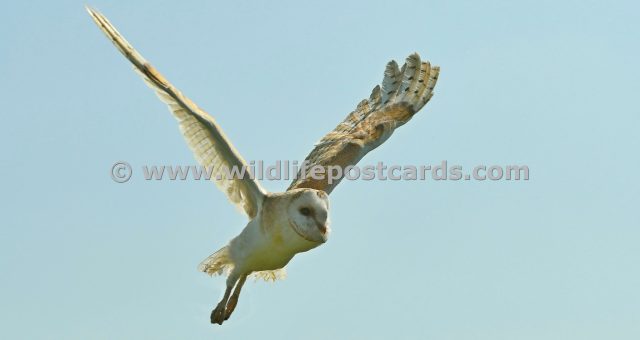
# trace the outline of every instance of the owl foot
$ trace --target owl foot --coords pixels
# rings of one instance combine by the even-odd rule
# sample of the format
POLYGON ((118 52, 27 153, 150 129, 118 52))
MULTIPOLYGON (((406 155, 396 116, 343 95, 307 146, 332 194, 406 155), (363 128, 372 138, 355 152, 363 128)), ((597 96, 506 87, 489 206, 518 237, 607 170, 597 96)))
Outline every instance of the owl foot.
POLYGON ((228 316, 225 318, 226 311, 225 313, 226 307, 223 300, 222 302, 218 304, 216 308, 212 311, 211 316, 211 323, 213 324, 217 324, 222 325, 223 321, 227 319, 229 317, 228 316))
POLYGON ((229 319, 230 316, 234 311, 237 304, 241 289, 245 282, 248 274, 243 274, 238 281, 229 278, 227 284, 227 288, 224 295, 223 299, 219 302, 216 308, 212 311, 211 316, 211 324, 217 324, 222 325, 223 322, 229 319), (233 295, 231 293, 233 288, 233 295))

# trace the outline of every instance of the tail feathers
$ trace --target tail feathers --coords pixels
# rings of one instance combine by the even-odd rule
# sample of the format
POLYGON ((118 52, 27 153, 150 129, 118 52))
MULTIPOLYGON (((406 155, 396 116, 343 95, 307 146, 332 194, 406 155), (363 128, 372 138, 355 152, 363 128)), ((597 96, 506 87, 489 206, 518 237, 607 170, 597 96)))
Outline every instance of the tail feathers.
POLYGON ((232 270, 234 266, 229 256, 228 248, 229 247, 225 246, 208 257, 199 264, 198 269, 199 271, 207 273, 211 276, 216 275, 220 275, 228 273, 232 270))
MULTIPOLYGON (((219 275, 228 275, 235 267, 229 255, 228 246, 225 246, 211 255, 201 262, 197 269, 200 271, 209 274, 210 276, 219 275)), ((283 268, 273 270, 268 270, 252 272, 249 276, 257 279, 261 279, 265 281, 274 281, 286 278, 286 270, 283 268)))
POLYGON ((287 276, 285 268, 279 268, 281 269, 253 272, 250 277, 254 277, 256 280, 261 279, 268 282, 274 282, 277 280, 284 280, 287 276))

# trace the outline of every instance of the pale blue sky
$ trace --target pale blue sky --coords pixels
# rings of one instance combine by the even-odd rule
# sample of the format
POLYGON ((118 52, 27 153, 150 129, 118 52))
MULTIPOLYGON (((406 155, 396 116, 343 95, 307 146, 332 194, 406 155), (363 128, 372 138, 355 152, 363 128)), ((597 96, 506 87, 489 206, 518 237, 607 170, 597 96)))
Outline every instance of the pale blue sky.
MULTIPOLYGON (((529 182, 343 182, 331 196, 334 235, 326 245, 295 258, 288 267, 289 278, 279 283, 248 282, 233 318, 221 327, 209 325, 209 312, 221 296, 224 282, 195 271, 198 263, 240 231, 246 221, 209 182, 147 182, 138 177, 126 184, 116 184, 109 178, 109 166, 120 159, 134 164, 193 164, 193 158, 179 134, 176 121, 93 24, 83 7, 85 1, 7 2, 0 13, 0 93, 4 93, 0 142, 2 183, 0 201, 0 339, 486 339, 639 339, 640 335, 640 222, 638 216, 640 125, 638 98, 640 24, 636 22, 640 6, 634 1, 326 1, 303 5, 297 1, 277 2, 150 1, 116 2, 96 0, 88 3, 102 11, 136 47, 180 89, 213 114, 246 159, 302 159, 315 141, 336 125, 380 80, 387 60, 401 60, 415 50, 443 69, 431 104, 364 161, 394 164, 430 164, 446 160, 467 166, 478 164, 528 164, 532 174, 529 182)), ((283 190, 289 183, 263 182, 268 190, 283 190)))

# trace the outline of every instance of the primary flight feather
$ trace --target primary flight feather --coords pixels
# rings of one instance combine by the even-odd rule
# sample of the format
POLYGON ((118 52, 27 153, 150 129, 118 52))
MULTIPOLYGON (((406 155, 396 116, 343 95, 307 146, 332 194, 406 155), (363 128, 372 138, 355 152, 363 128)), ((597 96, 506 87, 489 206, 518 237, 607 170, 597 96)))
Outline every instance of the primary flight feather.
POLYGON ((134 69, 167 105, 179 124, 180 130, 200 165, 213 169, 211 178, 233 204, 241 208, 250 219, 246 227, 225 246, 204 260, 198 268, 202 273, 227 275, 225 294, 211 314, 211 323, 221 324, 230 317, 237 304, 240 292, 247 277, 253 275, 270 281, 284 276, 284 266, 298 253, 310 250, 326 242, 330 233, 329 206, 328 195, 341 180, 329 180, 327 176, 312 176, 311 172, 314 167, 328 168, 336 166, 343 168, 354 165, 368 153, 388 139, 395 129, 409 121, 431 98, 438 78, 439 68, 421 60, 416 52, 408 57, 401 69, 395 61, 388 62, 381 86, 376 86, 368 99, 363 100, 336 128, 321 139, 307 157, 297 177, 286 191, 281 193, 267 193, 248 171, 242 176, 230 176, 229 168, 248 169, 246 163, 213 118, 180 92, 135 50, 102 14, 87 6, 88 12, 98 26, 126 58, 134 65, 134 69))

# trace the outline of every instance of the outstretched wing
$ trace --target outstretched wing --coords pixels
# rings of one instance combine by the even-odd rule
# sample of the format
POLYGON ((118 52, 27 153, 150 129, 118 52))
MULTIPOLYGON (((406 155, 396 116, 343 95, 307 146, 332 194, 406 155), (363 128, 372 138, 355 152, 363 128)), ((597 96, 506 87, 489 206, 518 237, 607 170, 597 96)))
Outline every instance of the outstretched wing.
POLYGON ((346 119, 317 143, 301 167, 297 177, 288 189, 305 188, 312 188, 330 193, 344 176, 348 166, 353 166, 369 152, 380 145, 389 138, 395 129, 406 123, 431 99, 439 74, 439 67, 431 66, 429 62, 421 62, 419 55, 415 53, 406 59, 405 63, 400 70, 396 62, 392 61, 387 64, 382 84, 375 87, 372 92, 370 98, 360 102, 355 110, 348 115, 346 119), (340 178, 334 179, 328 175, 333 175, 340 178))
POLYGON ((243 209, 251 219, 256 215, 266 193, 264 189, 251 176, 244 160, 226 137, 224 133, 213 118, 194 103, 173 86, 127 42, 103 15, 87 6, 89 13, 97 25, 128 60, 134 65, 134 69, 143 77, 145 81, 156 93, 161 100, 168 105, 170 110, 179 122, 181 131, 190 148, 201 165, 211 170, 211 178, 228 197, 231 202, 243 209), (246 171, 244 176, 231 176, 233 168, 246 171))

